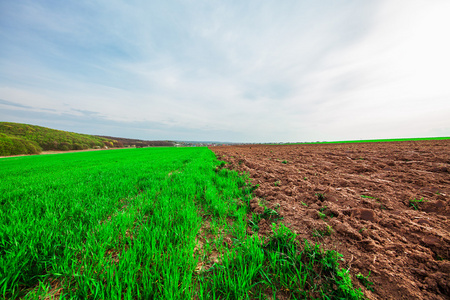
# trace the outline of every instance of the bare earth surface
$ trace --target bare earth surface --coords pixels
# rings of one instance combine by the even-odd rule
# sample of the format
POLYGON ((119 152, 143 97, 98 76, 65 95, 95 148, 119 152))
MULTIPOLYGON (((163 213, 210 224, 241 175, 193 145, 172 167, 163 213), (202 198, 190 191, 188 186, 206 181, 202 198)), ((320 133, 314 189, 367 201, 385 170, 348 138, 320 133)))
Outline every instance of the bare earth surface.
MULTIPOLYGON (((211 147, 219 159, 229 162, 228 168, 249 173, 254 185, 260 185, 253 193, 258 197, 252 200, 251 206, 254 213, 263 213, 262 205, 272 208, 279 207, 278 211, 283 218, 283 223, 297 233, 301 241, 306 240, 323 243, 325 249, 335 250, 344 255, 345 261, 341 263, 341 267, 350 269, 354 285, 361 288, 369 299, 450 299, 450 140, 438 141, 426 141, 350 144, 294 145, 272 146, 262 145, 211 147), (369 280, 374 282, 374 292, 367 290, 354 276, 359 273, 365 276, 370 272, 369 280), (414 199, 419 201, 410 203, 414 199)), ((259 224, 259 235, 270 235, 270 224, 263 218, 259 224)))

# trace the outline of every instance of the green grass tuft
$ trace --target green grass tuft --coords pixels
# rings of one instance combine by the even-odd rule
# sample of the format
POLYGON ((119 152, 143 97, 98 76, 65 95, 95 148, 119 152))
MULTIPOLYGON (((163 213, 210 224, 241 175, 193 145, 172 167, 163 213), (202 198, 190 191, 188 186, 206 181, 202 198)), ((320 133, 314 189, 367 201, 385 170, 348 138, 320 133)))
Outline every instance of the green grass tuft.
POLYGON ((413 208, 414 210, 418 210, 419 208, 418 204, 423 202, 425 201, 423 197, 421 199, 417 199, 415 198, 411 200, 409 200, 409 206, 413 208))
POLYGON ((360 273, 356 275, 356 277, 368 290, 373 291, 374 291, 373 285, 375 284, 367 279, 369 278, 371 272, 369 270, 369 274, 366 276, 364 276, 360 273))

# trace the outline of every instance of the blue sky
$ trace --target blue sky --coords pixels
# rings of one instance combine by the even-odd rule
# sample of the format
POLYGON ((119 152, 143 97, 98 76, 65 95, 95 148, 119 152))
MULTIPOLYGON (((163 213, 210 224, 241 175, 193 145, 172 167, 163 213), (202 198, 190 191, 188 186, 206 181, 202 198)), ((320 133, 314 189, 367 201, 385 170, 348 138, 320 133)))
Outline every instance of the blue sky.
POLYGON ((447 36, 450 25, 450 0, 308 1, 120 1, 114 0, 82 1, 12 1, 0 0, 0 120, 32 124, 76 132, 156 140, 197 140, 243 142, 283 142, 408 137, 450 136, 450 41, 447 36))

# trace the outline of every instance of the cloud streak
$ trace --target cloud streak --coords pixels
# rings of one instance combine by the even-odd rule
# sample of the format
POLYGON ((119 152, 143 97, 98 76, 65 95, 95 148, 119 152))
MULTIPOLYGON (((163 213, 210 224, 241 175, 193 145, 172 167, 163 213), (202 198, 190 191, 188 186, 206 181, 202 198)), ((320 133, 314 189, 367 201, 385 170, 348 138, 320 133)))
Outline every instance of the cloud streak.
POLYGON ((444 79, 450 77, 449 43, 444 39, 445 31, 450 25, 446 17, 450 11, 448 1, 382 1, 362 3, 351 1, 328 1, 312 4, 305 1, 259 2, 166 1, 161 3, 109 1, 75 1, 53 2, 17 1, 1 4, 0 35, 6 44, 0 51, 0 104, 0 117, 11 121, 29 118, 28 123, 49 125, 37 116, 45 111, 54 126, 75 131, 85 130, 80 124, 87 120, 95 127, 90 133, 114 135, 114 128, 120 127, 124 136, 148 139, 215 140, 251 142, 330 140, 450 135, 450 125, 445 116, 450 114, 450 89, 444 79), (63 124, 67 116, 71 116, 73 129, 63 124))

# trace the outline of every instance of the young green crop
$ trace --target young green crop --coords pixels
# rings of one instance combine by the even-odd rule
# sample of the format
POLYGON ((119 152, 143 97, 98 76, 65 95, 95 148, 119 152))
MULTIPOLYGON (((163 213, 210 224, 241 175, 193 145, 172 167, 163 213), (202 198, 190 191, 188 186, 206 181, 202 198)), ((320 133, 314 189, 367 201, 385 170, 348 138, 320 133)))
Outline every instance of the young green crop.
POLYGON ((243 191, 238 188, 246 183, 238 174, 226 170, 214 171, 217 161, 213 153, 205 148, 160 148, 156 149, 130 149, 2 159, 1 164, 0 202, 2 206, 0 221, 1 246, 0 271, 1 277, 0 292, 3 297, 12 298, 19 296, 37 297, 46 289, 37 287, 55 282, 62 288, 66 297, 87 297, 109 299, 119 298, 162 297, 170 294, 174 298, 188 298, 192 296, 193 273, 198 261, 193 255, 198 230, 202 224, 202 215, 211 215, 217 218, 233 217, 245 212, 237 208, 237 199, 244 197, 243 191))
POLYGON ((216 265, 206 272, 206 277, 202 277, 202 296, 207 299, 277 299, 281 294, 284 298, 287 294, 293 299, 364 299, 362 291, 353 287, 347 270, 339 269, 338 263, 343 256, 334 251, 324 251, 318 244, 312 245, 306 241, 301 245, 296 239, 296 235, 282 224, 278 226, 273 225, 273 235, 267 239, 261 239, 256 235, 247 238, 224 256, 221 264, 216 265))
POLYGON ((423 197, 420 199, 416 199, 416 198, 409 200, 409 206, 413 208, 415 210, 419 210, 419 206, 418 204, 423 202, 425 201, 423 197))
POLYGON ((246 178, 224 167, 207 148, 146 148, 7 158, 0 160, 0 295, 4 298, 42 299, 57 293, 62 299, 241 299, 265 297, 268 289, 274 294, 287 290, 295 297, 343 297, 358 299, 361 292, 352 288, 349 275, 337 268, 338 255, 307 244, 302 248, 295 240, 295 235, 281 224, 274 228, 274 236, 264 241, 247 235, 248 221, 246 215, 254 187, 247 183, 246 178), (319 274, 326 274, 330 280, 319 279, 319 274))
POLYGON ((367 276, 364 276, 360 273, 357 274, 356 277, 368 290, 373 291, 374 291, 373 287, 372 287, 374 283, 368 280, 368 279, 370 275, 371 271, 370 270, 367 276))

